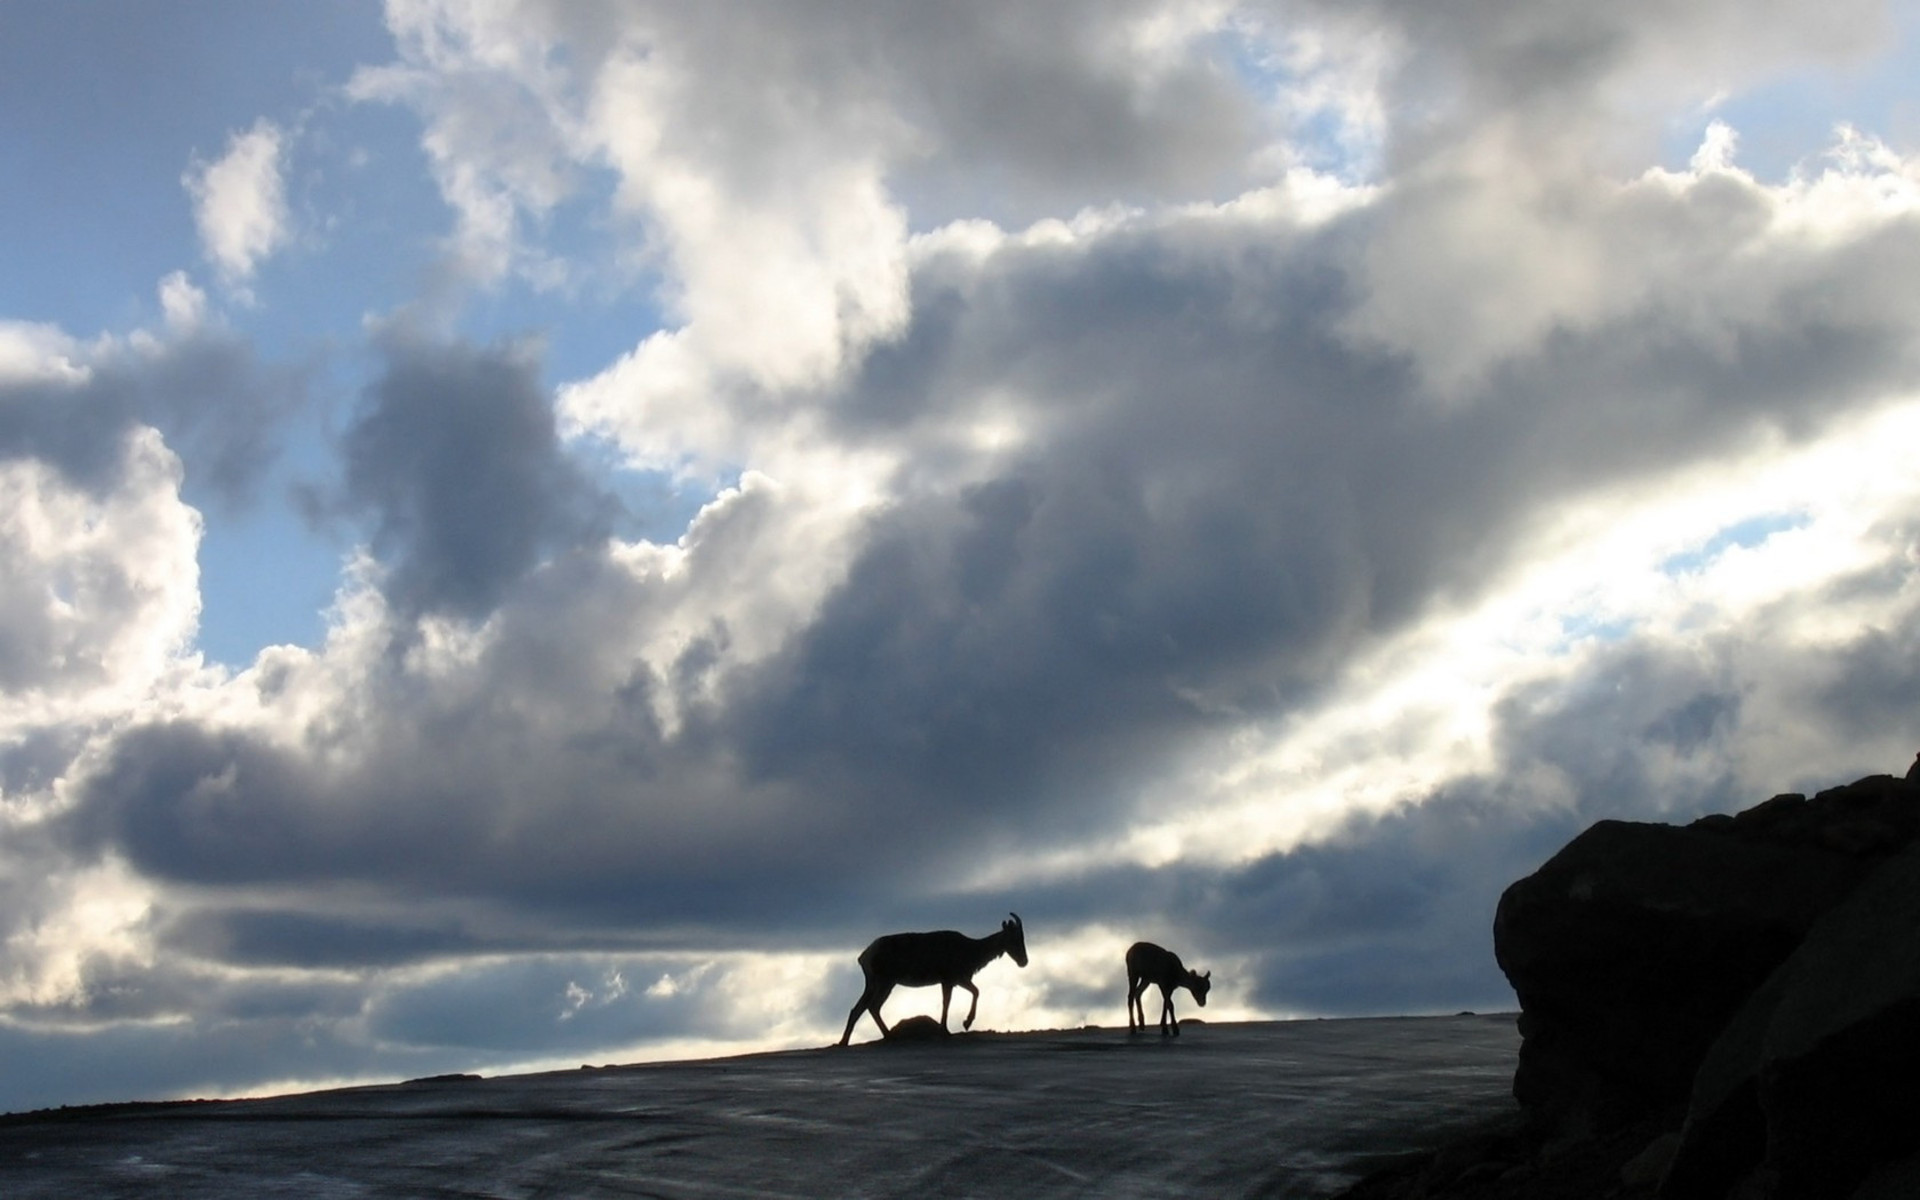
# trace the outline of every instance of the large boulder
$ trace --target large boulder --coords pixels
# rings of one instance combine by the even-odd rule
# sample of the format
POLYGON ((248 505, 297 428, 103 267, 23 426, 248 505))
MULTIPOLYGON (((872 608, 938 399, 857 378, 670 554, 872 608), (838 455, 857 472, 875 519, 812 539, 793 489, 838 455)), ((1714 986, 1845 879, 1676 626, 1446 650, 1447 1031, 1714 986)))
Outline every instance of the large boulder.
POLYGON ((1663 1189, 1669 1197, 1719 1199, 1743 1177, 1762 1169, 1780 1200, 1819 1200, 1848 1197, 1869 1177, 1920 1151, 1920 846, 1885 861, 1844 901, 1820 919, 1788 960, 1754 993, 1708 1052, 1695 1081, 1683 1138, 1663 1189))
POLYGON ((1499 904, 1494 925, 1495 955, 1520 1000, 1522 1044, 1514 1095, 1532 1115, 1573 1130, 1611 1126, 1662 1105, 1684 1105, 1703 1054, 1754 989, 1792 952, 1818 918, 1853 889, 1868 868, 1860 858, 1802 837, 1772 837, 1785 815, 1806 802, 1778 797, 1768 818, 1740 828, 1736 817, 1692 828, 1605 820, 1585 831, 1533 874, 1508 887, 1499 904))

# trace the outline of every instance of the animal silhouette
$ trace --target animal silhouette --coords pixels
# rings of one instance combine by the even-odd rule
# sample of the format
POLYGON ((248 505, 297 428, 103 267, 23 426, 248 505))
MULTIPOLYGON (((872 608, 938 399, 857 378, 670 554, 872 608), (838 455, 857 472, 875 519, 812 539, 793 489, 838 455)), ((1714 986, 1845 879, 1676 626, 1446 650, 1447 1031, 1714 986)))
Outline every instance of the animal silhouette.
POLYGON ((883 935, 870 943, 857 959, 865 977, 864 991, 850 1012, 840 1045, 846 1046, 862 1012, 870 1013, 884 1037, 889 1030, 881 1015, 881 1007, 895 986, 917 987, 938 985, 942 988, 941 1029, 946 1028, 952 990, 957 986, 971 993, 972 1001, 962 1027, 969 1030, 976 1016, 979 993, 971 978, 988 963, 1005 953, 1022 969, 1028 964, 1023 925, 1017 913, 1011 913, 998 932, 978 939, 950 930, 883 935))
POLYGON ((1186 969, 1178 956, 1155 944, 1142 941, 1130 946, 1125 957, 1128 974, 1127 993, 1129 1032, 1144 1031, 1146 1024, 1142 995, 1149 985, 1158 985, 1164 999, 1159 1029, 1163 1035, 1178 1036, 1180 1031, 1172 1000, 1172 992, 1181 987, 1187 987, 1200 1007, 1205 1007, 1210 986, 1210 970, 1205 975, 1186 969))

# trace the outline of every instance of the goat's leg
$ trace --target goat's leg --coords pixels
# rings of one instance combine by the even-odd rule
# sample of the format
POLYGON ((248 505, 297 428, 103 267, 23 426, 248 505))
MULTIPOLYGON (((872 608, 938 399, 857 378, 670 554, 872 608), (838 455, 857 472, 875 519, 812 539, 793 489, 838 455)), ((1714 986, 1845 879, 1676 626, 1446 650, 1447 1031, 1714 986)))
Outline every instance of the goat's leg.
POLYGON ((881 1016, 881 1006, 892 990, 892 984, 875 985, 870 979, 859 1000, 850 1012, 840 1045, 845 1046, 849 1044, 851 1035, 862 1013, 870 1013, 875 1023, 879 1028, 883 1038, 888 1034, 888 1028, 881 1016))
POLYGON ((1163 1000, 1163 1009, 1160 1020, 1160 1028, 1163 1035, 1167 1034, 1170 1030, 1173 1036, 1178 1036, 1178 1026, 1172 999, 1172 990, 1163 986, 1162 990, 1163 1000))
POLYGON ((1140 998, 1147 985, 1146 979, 1129 978, 1127 1005, 1128 1028, 1130 1033, 1137 1028, 1143 1030, 1145 1025, 1144 1008, 1140 998), (1136 1026, 1136 1013, 1138 1013, 1138 1020, 1136 1026))
MULTIPOLYGON (((872 986, 870 982, 864 989, 859 999, 851 1010, 839 1045, 844 1047, 849 1044, 851 1035, 861 1015, 868 1010, 872 993, 872 986)), ((878 1018, 876 1009, 875 1017, 878 1018)))
POLYGON ((881 1015, 881 1008, 895 986, 889 982, 881 984, 875 988, 869 988, 872 998, 868 1008, 875 1023, 879 1028, 883 1038, 889 1035, 889 1029, 881 1015))
POLYGON ((963 1023, 963 1029, 970 1029, 976 1015, 979 992, 976 986, 970 980, 961 982, 957 985, 963 987, 971 994, 971 1001, 968 1013, 963 1023))
POLYGON ((941 986, 942 998, 942 1005, 940 1021, 943 1032, 947 1030, 947 1026, 953 984, 943 982, 941 986))

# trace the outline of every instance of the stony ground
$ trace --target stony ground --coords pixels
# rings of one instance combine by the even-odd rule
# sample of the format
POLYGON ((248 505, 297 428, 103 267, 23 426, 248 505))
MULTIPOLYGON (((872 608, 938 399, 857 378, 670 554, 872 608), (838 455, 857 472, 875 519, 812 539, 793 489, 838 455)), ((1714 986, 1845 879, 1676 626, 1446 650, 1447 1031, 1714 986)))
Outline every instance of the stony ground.
POLYGON ((1177 1040, 1110 1029, 956 1036, 943 1042, 798 1051, 695 1063, 658 1064, 488 1079, 447 1079, 238 1102, 115 1106, 0 1117, 0 1195, 11 1197, 713 1197, 736 1196, 937 1197, 1330 1197, 1387 1161, 1447 1141, 1505 1111, 1517 1040, 1511 1015, 1192 1025, 1177 1040))

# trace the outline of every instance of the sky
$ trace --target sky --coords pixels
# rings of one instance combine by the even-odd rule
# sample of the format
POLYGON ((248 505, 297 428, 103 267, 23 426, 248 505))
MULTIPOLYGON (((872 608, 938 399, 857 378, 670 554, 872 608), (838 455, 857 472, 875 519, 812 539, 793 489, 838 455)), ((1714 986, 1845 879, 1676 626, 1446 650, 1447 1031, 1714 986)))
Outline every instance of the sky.
MULTIPOLYGON (((1024 921, 1032 963, 981 972, 980 1026, 1013 1030, 1121 1023, 1126 945, 1150 938, 1212 973, 1212 1020, 1510 1009, 1489 936, 1499 892, 1599 818, 1680 821, 1908 766, 1920 729, 1920 8, 1870 0, 1362 0, 979 1, 343 0, 331 4, 0 0, 0 756, 0 1110, 713 1054, 833 1042, 861 988, 856 953, 879 933, 1024 921)), ((888 1018, 938 1012, 937 989, 895 992, 888 1018)))

